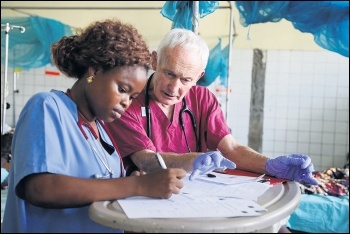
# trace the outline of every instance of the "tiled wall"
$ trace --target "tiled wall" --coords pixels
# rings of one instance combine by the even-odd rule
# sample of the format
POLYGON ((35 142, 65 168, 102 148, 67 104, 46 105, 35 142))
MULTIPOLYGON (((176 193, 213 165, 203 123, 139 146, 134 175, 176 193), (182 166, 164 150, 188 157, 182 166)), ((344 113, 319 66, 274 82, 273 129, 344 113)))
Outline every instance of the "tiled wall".
MULTIPOLYGON (((13 127, 14 127, 18 119, 20 112, 24 105, 31 96, 35 93, 43 91, 49 91, 52 89, 66 90, 68 88, 72 86, 76 79, 66 77, 60 73, 58 71, 56 68, 48 64, 47 66, 40 68, 28 70, 24 70, 14 73, 14 69, 10 67, 8 69, 7 79, 8 81, 8 95, 6 98, 6 102, 10 103, 11 106, 10 109, 6 110, 6 123, 13 127), (59 73, 61 75, 45 75, 46 71, 47 72, 59 73), (19 92, 14 92, 14 77, 16 77, 16 89, 19 92), (15 100, 15 106, 13 103, 13 99, 15 100)), ((1 105, 3 101, 4 66, 1 63, 1 105)), ((3 116, 3 109, 1 112, 1 120, 3 116)))
MULTIPOLYGON (((316 170, 323 170, 329 167, 343 167, 346 161, 349 149, 349 59, 336 53, 328 51, 316 51, 312 52, 298 51, 271 51, 265 53, 266 66, 264 112, 263 137, 262 153, 270 157, 274 157, 285 154, 300 153, 306 154, 311 157, 316 170)), ((234 50, 232 56, 232 63, 230 79, 230 86, 232 90, 229 96, 227 118, 234 137, 241 143, 247 145, 248 139, 251 80, 251 70, 253 62, 253 50, 234 50)), ((226 93, 216 93, 225 106, 226 93)), ((214 91, 218 86, 216 82, 209 87, 214 91)))
MULTIPOLYGON (((341 167, 345 164, 349 148, 349 59, 330 51, 266 51, 266 59, 265 96, 264 107, 263 152, 266 156, 273 157, 284 154, 299 153, 308 154, 312 159, 316 170, 322 170, 332 166, 341 167)), ((251 82, 251 73, 253 61, 253 51, 246 49, 233 49, 229 86, 230 84, 231 91, 226 102, 226 92, 215 92, 217 88, 221 88, 218 80, 208 87, 217 95, 221 103, 234 137, 241 143, 246 145, 248 141, 249 117, 251 82)), ((53 88, 63 90, 71 87, 75 79, 58 76, 45 75, 45 71, 57 70, 49 65, 47 67, 25 71, 18 73, 17 86, 19 93, 15 93, 15 107, 13 111, 13 68, 8 69, 8 80, 9 94, 6 101, 11 104, 11 108, 6 111, 6 122, 13 127, 24 104, 30 96, 39 91, 48 91, 53 88), (13 118, 15 110, 15 119, 13 118)), ((2 64, 1 73, 1 102, 3 99, 4 68, 2 64)))
POLYGON ((314 164, 318 168, 325 168, 331 166, 341 167, 345 164, 349 146, 349 59, 332 52, 313 52, 309 53, 285 51, 286 52, 269 51, 267 58, 268 63, 267 68, 266 99, 264 125, 264 152, 273 155, 297 152, 305 153, 311 156, 314 164))

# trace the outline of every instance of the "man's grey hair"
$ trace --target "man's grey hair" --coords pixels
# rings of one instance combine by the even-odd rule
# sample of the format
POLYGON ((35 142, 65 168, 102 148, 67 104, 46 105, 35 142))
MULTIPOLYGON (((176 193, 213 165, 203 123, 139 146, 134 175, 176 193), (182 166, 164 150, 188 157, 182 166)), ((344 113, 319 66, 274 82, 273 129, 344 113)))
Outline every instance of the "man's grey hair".
POLYGON ((203 69, 206 67, 208 61, 209 55, 209 50, 208 46, 204 40, 204 39, 192 31, 186 29, 180 28, 174 28, 167 33, 162 39, 158 47, 157 52, 157 63, 158 63, 167 59, 162 57, 166 49, 172 49, 178 46, 186 49, 193 50, 197 50, 200 55, 201 59, 202 59, 203 69))

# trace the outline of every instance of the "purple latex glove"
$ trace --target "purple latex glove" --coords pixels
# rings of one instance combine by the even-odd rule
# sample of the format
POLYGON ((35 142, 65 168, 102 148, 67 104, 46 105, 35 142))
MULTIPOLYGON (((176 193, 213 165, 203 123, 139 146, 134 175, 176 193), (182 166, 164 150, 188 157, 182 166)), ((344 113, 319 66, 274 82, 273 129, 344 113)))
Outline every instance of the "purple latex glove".
POLYGON ((218 151, 208 151, 210 152, 203 153, 196 157, 193 163, 193 167, 194 169, 191 174, 189 178, 190 181, 194 180, 196 176, 200 174, 204 174, 215 169, 222 167, 231 168, 229 169, 234 169, 236 168, 236 164, 231 161, 227 159, 218 151))
POLYGON ((303 181, 313 185, 317 185, 318 183, 313 177, 312 173, 314 170, 313 164, 311 162, 311 158, 305 155, 301 154, 293 154, 287 155, 277 157, 272 159, 268 159, 266 163, 266 170, 268 174, 276 177, 298 181, 303 181))

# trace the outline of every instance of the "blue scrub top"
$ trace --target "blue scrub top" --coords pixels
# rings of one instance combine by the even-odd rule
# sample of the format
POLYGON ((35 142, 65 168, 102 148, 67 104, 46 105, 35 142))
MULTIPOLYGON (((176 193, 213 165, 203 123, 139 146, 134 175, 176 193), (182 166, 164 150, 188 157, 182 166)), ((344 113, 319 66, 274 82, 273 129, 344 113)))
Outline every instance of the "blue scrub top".
MULTIPOLYGON (((7 200, 3 219, 2 232, 35 232, 39 233, 62 232, 68 233, 72 232, 89 233, 123 232, 123 230, 113 229, 93 222, 88 215, 89 206, 79 208, 57 209, 48 209, 32 205, 18 197, 15 193, 15 189, 21 179, 31 174, 45 172, 72 176, 82 178, 91 178, 97 174, 105 174, 106 169, 99 158, 95 155, 90 144, 85 138, 78 126, 78 112, 76 104, 62 91, 52 90, 49 92, 38 93, 31 97, 22 110, 13 136, 12 153, 7 200)), ((125 174, 117 150, 108 159, 108 164, 112 169, 114 178, 119 177, 125 174)), ((102 138, 108 145, 113 145, 101 124, 99 129, 102 138)))

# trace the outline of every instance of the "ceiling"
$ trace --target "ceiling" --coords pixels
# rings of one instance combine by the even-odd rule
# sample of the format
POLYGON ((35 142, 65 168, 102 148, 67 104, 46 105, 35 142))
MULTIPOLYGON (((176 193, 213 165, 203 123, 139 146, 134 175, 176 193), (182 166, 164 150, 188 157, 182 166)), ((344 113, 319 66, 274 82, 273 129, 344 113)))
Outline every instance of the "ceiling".
MULTIPOLYGON (((164 17, 160 12, 166 1, 84 1, 55 1, 51 2, 47 1, 1 1, 1 17, 13 16, 18 17, 31 15, 35 15, 56 20, 75 28, 83 28, 93 21, 108 18, 117 18, 125 22, 130 23, 135 26, 146 39, 151 46, 157 44, 159 40, 171 27, 172 21, 164 17)), ((198 26, 199 33, 208 40, 212 39, 217 43, 217 38, 222 37, 229 38, 230 6, 227 1, 219 1, 220 8, 200 20, 198 26)))
MULTIPOLYGON (((164 17, 160 12, 166 1, 1 1, 1 17, 19 17, 35 15, 56 20, 73 28, 73 29, 85 27, 93 21, 109 18, 116 18, 135 26, 144 37, 151 48, 155 48, 164 34, 170 30, 172 25, 172 21, 164 17)), ((218 38, 222 39, 222 45, 225 46, 229 43, 230 28, 232 35, 236 35, 234 39, 234 48, 287 49, 296 49, 319 50, 320 48, 314 43, 312 35, 295 30, 291 23, 285 20, 275 23, 268 23, 252 25, 251 27, 243 27, 239 22, 239 13, 235 5, 234 1, 219 1, 220 8, 204 17, 199 19, 198 28, 198 32, 206 41, 211 49, 218 43, 218 38), (232 28, 230 27, 231 19, 233 19, 232 28)))

